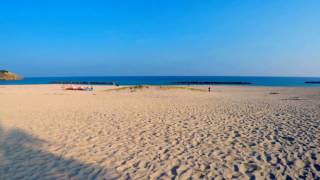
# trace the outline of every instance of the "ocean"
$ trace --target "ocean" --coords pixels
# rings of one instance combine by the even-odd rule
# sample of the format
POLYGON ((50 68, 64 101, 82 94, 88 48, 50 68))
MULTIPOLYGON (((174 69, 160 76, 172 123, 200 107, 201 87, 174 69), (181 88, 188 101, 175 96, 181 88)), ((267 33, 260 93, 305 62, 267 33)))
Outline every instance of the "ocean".
POLYGON ((176 82, 248 82, 252 84, 246 86, 274 86, 297 87, 320 87, 320 84, 306 84, 305 81, 320 81, 320 77, 255 77, 233 76, 106 76, 104 77, 31 77, 18 81, 0 81, 0 85, 26 85, 49 84, 55 81, 72 81, 77 82, 81 81, 92 82, 113 82, 120 85, 171 85, 176 82))

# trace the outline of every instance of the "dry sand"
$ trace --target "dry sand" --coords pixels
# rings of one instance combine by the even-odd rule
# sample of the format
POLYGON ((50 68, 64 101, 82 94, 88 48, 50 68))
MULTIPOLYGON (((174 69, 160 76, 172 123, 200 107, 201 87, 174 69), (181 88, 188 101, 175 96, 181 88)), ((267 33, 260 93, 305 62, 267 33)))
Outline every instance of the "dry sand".
POLYGON ((195 179, 287 179, 319 179, 320 175, 320 89, 314 88, 223 87, 213 87, 212 93, 179 89, 160 89, 156 87, 131 92, 127 90, 115 91, 103 91, 115 87, 100 87, 93 92, 62 91, 58 85, 35 85, 31 86, 0 86, 0 179, 186 179, 190 178, 195 179))

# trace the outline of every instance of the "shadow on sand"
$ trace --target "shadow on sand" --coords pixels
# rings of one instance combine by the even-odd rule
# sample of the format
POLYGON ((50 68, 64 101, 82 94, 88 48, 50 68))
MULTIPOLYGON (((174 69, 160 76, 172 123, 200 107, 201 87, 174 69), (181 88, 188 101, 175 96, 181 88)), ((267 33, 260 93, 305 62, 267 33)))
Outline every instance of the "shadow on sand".
POLYGON ((35 138, 23 131, 16 129, 5 131, 0 125, 0 179, 4 180, 5 179, 113 179, 117 178, 116 174, 108 172, 105 167, 100 167, 97 165, 87 164, 74 159, 70 159, 55 155, 37 148, 35 148, 46 142, 35 138))

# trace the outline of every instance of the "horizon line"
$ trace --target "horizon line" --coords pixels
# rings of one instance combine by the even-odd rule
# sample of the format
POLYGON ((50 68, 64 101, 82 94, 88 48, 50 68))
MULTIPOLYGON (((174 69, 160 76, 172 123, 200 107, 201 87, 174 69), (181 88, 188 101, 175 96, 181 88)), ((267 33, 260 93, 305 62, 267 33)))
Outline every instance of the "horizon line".
POLYGON ((269 78, 267 77, 282 78, 320 78, 320 76, 307 76, 301 75, 303 76, 291 75, 269 75, 271 76, 265 75, 57 75, 53 76, 26 76, 23 78, 50 78, 69 77, 262 77, 262 78, 264 77, 269 78))

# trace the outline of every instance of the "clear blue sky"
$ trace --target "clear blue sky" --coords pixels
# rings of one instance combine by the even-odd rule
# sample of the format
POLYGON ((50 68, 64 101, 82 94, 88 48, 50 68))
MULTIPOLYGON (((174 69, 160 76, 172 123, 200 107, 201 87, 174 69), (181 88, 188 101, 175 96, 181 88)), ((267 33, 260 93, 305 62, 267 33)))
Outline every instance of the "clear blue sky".
POLYGON ((73 0, 14 0, 0 2, 0 69, 7 69, 21 74, 25 76, 60 76, 99 75, 229 75, 296 76, 320 76, 320 0, 314 0, 168 0, 107 0, 103 1, 73 0))

